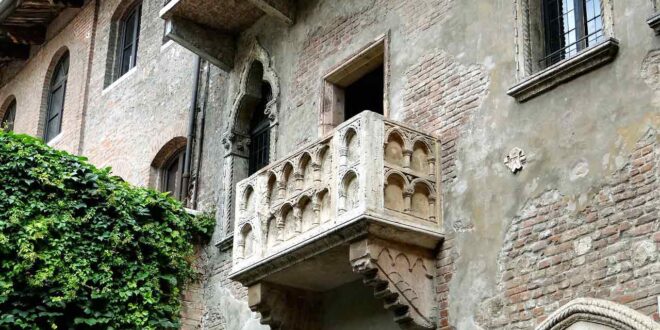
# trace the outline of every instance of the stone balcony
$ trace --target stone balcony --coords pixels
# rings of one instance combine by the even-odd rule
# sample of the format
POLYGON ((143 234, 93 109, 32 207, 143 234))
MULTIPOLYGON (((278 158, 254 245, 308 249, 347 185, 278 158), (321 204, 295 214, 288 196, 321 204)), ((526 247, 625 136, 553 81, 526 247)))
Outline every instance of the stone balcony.
POLYGON ((365 284, 373 287, 375 296, 383 300, 386 308, 394 313, 395 321, 406 328, 435 329, 434 280, 434 251, 442 238, 442 219, 439 190, 439 142, 434 137, 371 112, 366 111, 339 126, 325 137, 296 151, 238 183, 237 192, 232 278, 248 287, 249 304, 253 310, 261 312, 262 322, 278 328, 297 329, 316 329, 314 295, 363 277, 365 284))

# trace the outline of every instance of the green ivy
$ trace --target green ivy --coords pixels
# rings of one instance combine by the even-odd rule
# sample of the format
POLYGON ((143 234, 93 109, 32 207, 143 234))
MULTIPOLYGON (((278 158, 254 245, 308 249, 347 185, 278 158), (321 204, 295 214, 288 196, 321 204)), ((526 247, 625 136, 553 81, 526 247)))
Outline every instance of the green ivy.
POLYGON ((194 275, 192 264, 195 244, 208 240, 214 224, 213 218, 189 216, 180 203, 166 194, 143 188, 134 187, 110 173, 110 169, 97 169, 83 158, 50 148, 34 137, 0 131, 0 329, 162 329, 178 327, 181 291, 194 275))

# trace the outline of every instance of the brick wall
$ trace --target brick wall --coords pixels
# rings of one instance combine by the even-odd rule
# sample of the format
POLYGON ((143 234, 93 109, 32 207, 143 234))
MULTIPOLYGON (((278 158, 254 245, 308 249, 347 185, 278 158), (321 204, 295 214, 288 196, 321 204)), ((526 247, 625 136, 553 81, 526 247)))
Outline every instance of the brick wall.
POLYGON ((69 51, 69 67, 62 121, 61 135, 49 143, 54 147, 74 153, 78 153, 82 121, 82 117, 91 40, 91 33, 93 29, 94 1, 90 1, 81 9, 77 10, 77 15, 62 27, 62 22, 56 21, 49 27, 48 34, 53 36, 39 47, 34 47, 31 58, 23 64, 22 68, 8 81, 0 89, 0 105, 11 96, 16 98, 17 106, 16 119, 14 128, 16 132, 39 136, 43 136, 48 91, 52 72, 58 61, 65 51, 69 51))
POLYGON ((440 137, 442 145, 442 176, 445 183, 452 181, 456 177, 455 168, 455 157, 457 140, 461 134, 469 134, 469 128, 468 124, 473 111, 479 107, 487 94, 489 79, 481 65, 465 65, 461 64, 445 52, 437 50, 421 58, 419 62, 405 71, 406 82, 403 100, 403 114, 405 122, 440 137))
POLYGON ((660 236, 659 232, 660 188, 660 137, 654 129, 638 141, 627 166, 613 174, 606 184, 592 192, 586 192, 590 197, 584 200, 577 196, 567 196, 556 190, 549 190, 528 202, 509 226, 500 258, 502 294, 489 300, 487 311, 481 317, 481 323, 490 328, 532 328, 560 306, 577 297, 592 297, 609 300, 626 305, 660 321, 657 309, 657 297, 660 293, 660 236))

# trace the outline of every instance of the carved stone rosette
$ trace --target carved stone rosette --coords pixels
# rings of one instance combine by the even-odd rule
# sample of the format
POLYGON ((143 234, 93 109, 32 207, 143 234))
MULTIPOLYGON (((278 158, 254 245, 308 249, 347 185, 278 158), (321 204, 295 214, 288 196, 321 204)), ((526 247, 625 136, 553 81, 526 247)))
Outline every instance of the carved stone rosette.
POLYGON ((433 276, 433 261, 431 252, 423 249, 376 238, 366 238, 350 245, 350 259, 353 271, 362 275, 364 283, 374 289, 374 297, 383 300, 385 308, 393 313, 395 321, 404 329, 435 329, 435 312, 433 276))

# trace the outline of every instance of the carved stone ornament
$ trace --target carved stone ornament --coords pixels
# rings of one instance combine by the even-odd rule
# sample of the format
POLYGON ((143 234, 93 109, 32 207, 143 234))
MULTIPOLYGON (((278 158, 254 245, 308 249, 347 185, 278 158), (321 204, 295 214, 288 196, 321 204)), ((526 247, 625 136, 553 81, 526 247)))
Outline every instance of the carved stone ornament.
POLYGON ((382 300, 385 308, 393 313, 395 321, 404 329, 435 329, 434 315, 435 309, 433 278, 433 263, 431 255, 426 251, 374 238, 368 238, 350 245, 350 257, 353 271, 362 275, 365 284, 373 288, 375 297, 382 300))
POLYGON ((287 287, 283 287, 267 283, 258 283, 248 288, 248 303, 251 310, 261 314, 260 324, 269 325, 272 330, 302 330, 317 329, 321 328, 318 318, 320 307, 320 302, 317 296, 307 291, 299 290, 287 287))
POLYGON ((596 329, 587 326, 589 325, 601 326, 613 329, 622 330, 660 330, 660 325, 645 315, 625 306, 604 300, 589 298, 578 298, 564 305, 549 316, 546 320, 536 327, 536 330, 552 330, 577 329, 596 329))
POLYGON ((515 174, 519 171, 521 171, 526 163, 526 156, 523 150, 515 146, 504 159, 504 163, 511 171, 511 172, 515 174))
POLYGON ((244 156, 248 153, 250 140, 249 137, 230 131, 224 134, 222 138, 222 143, 226 153, 229 154, 236 154, 244 156))

